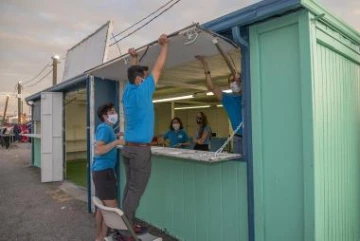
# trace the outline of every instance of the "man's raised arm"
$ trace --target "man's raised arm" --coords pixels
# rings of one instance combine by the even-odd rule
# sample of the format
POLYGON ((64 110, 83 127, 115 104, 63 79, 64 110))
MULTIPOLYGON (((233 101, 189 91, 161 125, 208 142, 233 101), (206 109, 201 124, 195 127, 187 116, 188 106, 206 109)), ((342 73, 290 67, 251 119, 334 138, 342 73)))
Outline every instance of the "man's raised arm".
POLYGON ((168 40, 167 35, 163 34, 159 37, 158 42, 161 48, 160 51, 159 55, 152 70, 152 75, 154 79, 155 85, 156 85, 159 79, 164 66, 167 58, 168 46, 168 40))
POLYGON ((138 54, 134 48, 130 48, 128 51, 129 55, 130 53, 131 59, 131 65, 137 65, 138 58, 138 54))

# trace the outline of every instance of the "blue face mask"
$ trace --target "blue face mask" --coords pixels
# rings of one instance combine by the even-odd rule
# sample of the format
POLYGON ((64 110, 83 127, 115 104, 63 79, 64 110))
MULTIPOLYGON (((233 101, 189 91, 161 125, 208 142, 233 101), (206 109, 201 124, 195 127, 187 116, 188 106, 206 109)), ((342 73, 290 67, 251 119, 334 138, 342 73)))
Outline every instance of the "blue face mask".
POLYGON ((108 117, 108 121, 112 124, 113 124, 117 123, 118 119, 118 114, 109 114, 108 117))

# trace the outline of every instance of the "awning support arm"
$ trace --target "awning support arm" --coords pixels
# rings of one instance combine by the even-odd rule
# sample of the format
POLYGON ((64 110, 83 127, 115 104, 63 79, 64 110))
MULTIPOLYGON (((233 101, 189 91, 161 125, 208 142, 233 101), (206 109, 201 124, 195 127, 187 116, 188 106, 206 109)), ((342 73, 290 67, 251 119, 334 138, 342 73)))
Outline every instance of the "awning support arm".
POLYGON ((235 66, 233 66, 229 59, 224 52, 220 46, 217 38, 214 38, 213 41, 212 41, 215 46, 223 58, 229 69, 231 73, 235 76, 236 73, 235 66))

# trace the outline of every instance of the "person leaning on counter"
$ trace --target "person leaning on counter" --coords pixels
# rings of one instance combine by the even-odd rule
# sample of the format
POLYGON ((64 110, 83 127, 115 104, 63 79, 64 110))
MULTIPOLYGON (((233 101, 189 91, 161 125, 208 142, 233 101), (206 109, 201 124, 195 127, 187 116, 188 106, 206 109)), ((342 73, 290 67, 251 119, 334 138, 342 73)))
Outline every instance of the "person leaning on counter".
POLYGON ((177 117, 175 117, 170 121, 169 131, 164 135, 163 139, 165 140, 165 144, 170 147, 177 148, 184 148, 188 146, 189 146, 188 137, 187 133, 184 129, 181 119, 177 117))

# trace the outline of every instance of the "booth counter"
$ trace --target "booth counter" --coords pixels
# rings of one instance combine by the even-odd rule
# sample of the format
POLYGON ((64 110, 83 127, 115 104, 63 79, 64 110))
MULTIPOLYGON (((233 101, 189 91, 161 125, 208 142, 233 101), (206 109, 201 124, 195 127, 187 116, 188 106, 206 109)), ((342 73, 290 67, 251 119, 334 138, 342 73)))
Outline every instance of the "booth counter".
POLYGON ((41 134, 21 134, 19 135, 25 136, 31 138, 32 138, 33 146, 33 158, 32 162, 34 166, 41 168, 41 134))
MULTIPOLYGON (((136 216, 141 219, 175 236, 180 240, 248 240, 247 182, 246 163, 241 161, 239 154, 221 153, 215 157, 215 152, 210 152, 160 147, 152 147, 152 171, 148 185, 140 203, 136 216)), ((122 160, 120 166, 120 179, 119 191, 121 201, 125 182, 125 174, 122 160)))

